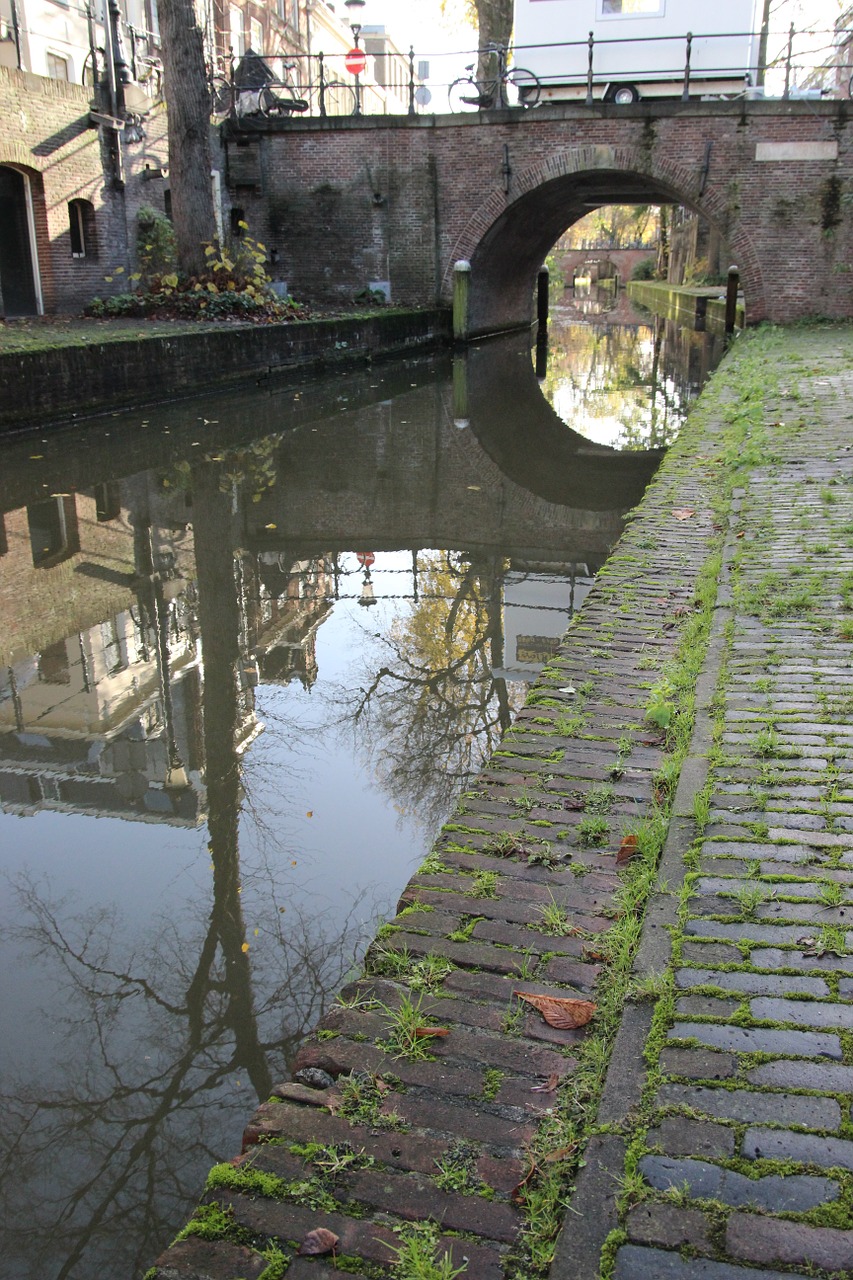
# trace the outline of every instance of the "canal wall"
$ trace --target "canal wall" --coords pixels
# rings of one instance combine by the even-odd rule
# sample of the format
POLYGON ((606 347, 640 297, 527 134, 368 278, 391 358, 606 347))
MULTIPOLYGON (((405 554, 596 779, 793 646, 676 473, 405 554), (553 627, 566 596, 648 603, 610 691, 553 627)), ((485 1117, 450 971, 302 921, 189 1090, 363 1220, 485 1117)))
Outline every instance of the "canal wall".
POLYGON ((63 345, 36 351, 0 353, 0 381, 5 389, 0 408, 0 434, 43 427, 46 420, 68 419, 122 406, 149 404, 202 391, 258 382, 286 372, 314 373, 353 362, 393 356, 450 342, 450 311, 438 310, 392 311, 366 315, 267 325, 199 326, 197 332, 153 337, 135 335, 131 341, 120 335, 110 340, 107 326, 104 341, 86 346, 63 345))
MULTIPOLYGON (((692 329, 705 330, 720 334, 725 333, 725 287, 681 286, 665 282, 647 281, 629 281, 625 287, 631 300, 666 318, 675 320, 679 325, 692 329)), ((736 306, 735 328, 743 328, 745 324, 745 305, 741 299, 736 306)))
MULTIPOLYGON (((625 1139, 595 1132, 593 1120, 619 1025, 644 1018, 646 1006, 630 1002, 632 964, 690 737, 696 669, 711 623, 717 581, 706 566, 720 538, 726 494, 724 404, 740 396, 740 372, 730 359, 713 381, 635 512, 621 541, 499 750, 469 787, 366 956, 363 972, 342 992, 297 1053, 290 1078, 279 1084, 246 1126, 242 1154, 213 1169, 199 1211, 150 1274, 158 1279, 261 1277, 273 1261, 297 1280, 330 1280, 334 1270, 412 1275, 415 1253, 463 1270, 471 1280, 496 1280, 506 1273, 544 1274, 552 1265, 574 1280, 594 1280, 602 1241, 619 1224, 615 1205, 596 1195, 557 1243, 566 1197, 585 1167, 596 1174, 604 1160, 609 1195, 625 1139)), ((621 1107, 617 1082, 609 1106, 621 1107)))

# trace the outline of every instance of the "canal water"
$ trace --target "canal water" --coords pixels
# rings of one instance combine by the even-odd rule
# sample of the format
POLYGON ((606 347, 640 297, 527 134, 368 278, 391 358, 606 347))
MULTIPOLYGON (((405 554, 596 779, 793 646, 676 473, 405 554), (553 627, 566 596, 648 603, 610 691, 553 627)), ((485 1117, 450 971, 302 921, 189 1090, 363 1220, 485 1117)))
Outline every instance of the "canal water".
POLYGON ((604 295, 557 307, 545 348, 517 338, 477 346, 463 359, 435 356, 105 416, 61 432, 39 433, 0 446, 0 1001, 2 1005, 2 1195, 4 1280, 138 1278, 187 1217, 211 1164, 234 1154, 254 1105, 265 1098, 397 899, 465 782, 486 760, 585 595, 718 353, 710 339, 637 314, 604 295))

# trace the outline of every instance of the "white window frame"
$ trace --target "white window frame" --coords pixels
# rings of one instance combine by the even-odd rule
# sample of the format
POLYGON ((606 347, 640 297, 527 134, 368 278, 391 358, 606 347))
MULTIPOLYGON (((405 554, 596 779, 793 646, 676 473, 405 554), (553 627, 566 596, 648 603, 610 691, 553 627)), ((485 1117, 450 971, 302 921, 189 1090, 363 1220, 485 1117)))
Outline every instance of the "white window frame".
POLYGON ((604 12, 604 6, 605 0, 598 0, 597 7, 597 20, 605 22, 614 21, 663 19, 666 15, 666 0, 657 0, 657 9, 613 12, 604 12))

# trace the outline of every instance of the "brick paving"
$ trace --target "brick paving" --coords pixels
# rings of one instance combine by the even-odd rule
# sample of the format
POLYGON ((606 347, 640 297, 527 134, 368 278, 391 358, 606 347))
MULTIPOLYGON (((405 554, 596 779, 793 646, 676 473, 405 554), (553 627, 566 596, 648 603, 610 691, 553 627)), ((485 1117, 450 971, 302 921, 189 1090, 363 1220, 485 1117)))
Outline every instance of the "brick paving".
POLYGON ((853 390, 853 329, 834 327, 773 332, 743 340, 712 383, 501 748, 461 801, 354 981, 300 1049, 292 1074, 249 1122, 242 1156, 215 1170, 189 1233, 157 1260, 157 1280, 228 1280, 265 1274, 324 1280, 334 1271, 410 1277, 397 1252, 418 1239, 475 1280, 540 1273, 552 1254, 551 1280, 744 1280, 847 1275, 853 1267, 853 1005, 853 463, 846 396, 853 390), (674 727, 663 733, 645 717, 652 703, 679 699, 676 660, 700 611, 701 571, 715 549, 723 556, 706 664, 695 682, 695 722, 679 776, 674 727), (662 813, 670 818, 658 879, 647 901, 640 856, 616 865, 623 838, 649 830, 662 813), (595 1000, 599 1011, 588 1026, 558 1030, 515 992, 595 1000), (554 1169, 563 1170, 566 1227, 554 1242, 553 1217, 530 1222, 554 1169), (306 1257, 306 1236, 321 1226, 338 1236, 333 1253, 306 1257), (614 958, 626 937, 638 943, 631 986, 614 958), (401 1051, 404 1014, 415 1029, 413 1049, 401 1051))

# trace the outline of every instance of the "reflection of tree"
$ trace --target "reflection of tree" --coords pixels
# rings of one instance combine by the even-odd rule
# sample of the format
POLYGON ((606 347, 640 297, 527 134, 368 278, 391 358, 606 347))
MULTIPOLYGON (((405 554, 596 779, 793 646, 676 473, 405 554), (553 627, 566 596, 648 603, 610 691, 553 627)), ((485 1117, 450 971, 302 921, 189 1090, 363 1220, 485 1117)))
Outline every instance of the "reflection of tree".
POLYGON ((192 486, 204 676, 204 746, 213 888, 207 924, 163 916, 146 936, 132 942, 115 907, 75 915, 68 901, 52 901, 49 890, 26 880, 17 884, 17 931, 36 961, 49 966, 61 1013, 52 1014, 55 1029, 62 1032, 62 1085, 53 1085, 50 1064, 7 1089, 0 1152, 6 1265, 26 1280, 80 1280, 94 1274, 130 1277, 144 1269, 184 1218, 210 1163, 235 1147, 248 1110, 246 1096, 234 1089, 234 1072, 248 1079, 257 1098, 264 1099, 350 965, 355 942, 348 921, 330 927, 313 917, 293 925, 277 904, 286 896, 283 873, 273 870, 267 883, 252 884, 260 941, 247 941, 238 843, 241 805, 239 734, 248 706, 238 678, 239 620, 231 527, 231 500, 216 465, 204 464, 193 469, 192 486), (252 965, 253 946, 263 949, 263 968, 252 965))
POLYGON ((418 558, 419 599, 406 614, 398 614, 386 636, 377 637, 380 663, 368 686, 353 693, 340 690, 336 696, 374 764, 381 786, 401 809, 413 810, 425 826, 435 826, 446 816, 466 778, 480 769, 510 723, 515 708, 504 679, 494 677, 491 670, 503 666, 502 595, 504 560, 465 560, 446 552, 422 552, 418 558))
POLYGON ((680 426, 689 390, 684 381, 661 373, 665 329, 663 320, 652 318, 648 327, 637 328, 613 324, 553 324, 549 329, 549 359, 542 391, 568 424, 583 434, 585 421, 613 423, 614 447, 636 450, 659 448, 672 442, 680 426))

